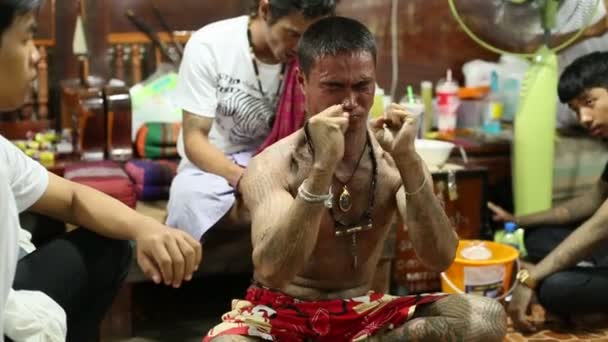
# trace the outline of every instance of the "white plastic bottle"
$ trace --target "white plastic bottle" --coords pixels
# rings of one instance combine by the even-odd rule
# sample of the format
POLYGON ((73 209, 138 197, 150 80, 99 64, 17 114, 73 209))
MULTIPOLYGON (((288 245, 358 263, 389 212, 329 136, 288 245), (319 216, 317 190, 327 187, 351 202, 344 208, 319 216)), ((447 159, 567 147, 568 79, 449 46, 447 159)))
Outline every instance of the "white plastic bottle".
POLYGON ((452 79, 452 73, 450 69, 447 70, 446 78, 439 81, 436 88, 437 104, 437 121, 438 129, 441 133, 448 134, 453 134, 456 128, 457 118, 456 112, 460 103, 458 96, 458 91, 459 87, 457 82, 452 79))

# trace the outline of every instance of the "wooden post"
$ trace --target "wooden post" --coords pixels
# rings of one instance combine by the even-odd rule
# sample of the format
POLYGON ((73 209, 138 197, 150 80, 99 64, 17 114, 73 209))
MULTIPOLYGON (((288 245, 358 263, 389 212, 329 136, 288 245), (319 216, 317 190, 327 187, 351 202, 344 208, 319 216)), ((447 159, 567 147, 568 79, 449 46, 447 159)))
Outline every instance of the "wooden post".
POLYGON ((132 53, 131 57, 132 63, 131 62, 132 68, 132 80, 133 84, 136 84, 142 81, 142 68, 141 53, 141 49, 140 44, 136 43, 132 45, 132 53))
POLYGON ((40 61, 37 66, 38 70, 38 94, 37 98, 38 102, 38 119, 43 120, 48 118, 49 85, 48 78, 48 55, 45 46, 39 46, 40 61))
POLYGON ((160 49, 156 46, 154 46, 155 58, 155 66, 156 68, 161 64, 162 60, 162 55, 160 49))
POLYGON ((117 44, 119 45, 115 45, 115 52, 114 56, 115 60, 115 77, 118 79, 125 81, 125 73, 124 52, 124 46, 121 44, 117 44))

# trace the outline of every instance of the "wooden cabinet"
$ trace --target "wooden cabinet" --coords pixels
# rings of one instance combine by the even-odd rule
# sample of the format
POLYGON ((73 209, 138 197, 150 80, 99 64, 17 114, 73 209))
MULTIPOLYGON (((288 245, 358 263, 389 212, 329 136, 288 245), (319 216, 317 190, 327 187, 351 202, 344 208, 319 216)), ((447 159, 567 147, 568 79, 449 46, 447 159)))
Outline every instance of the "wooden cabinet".
POLYGON ((480 238, 487 235, 487 217, 485 208, 485 204, 487 195, 488 173, 485 168, 475 167, 470 167, 459 170, 435 172, 433 173, 434 185, 436 194, 441 201, 452 224, 461 238, 465 239, 480 238))
MULTIPOLYGON (((484 141, 482 139, 469 134, 464 136, 458 136, 454 142, 458 145, 462 147, 466 154, 467 167, 479 167, 487 169, 488 175, 488 200, 493 202, 510 211, 513 207, 512 181, 511 142, 506 140, 484 141)), ((465 161, 459 151, 455 148, 449 161, 450 162, 464 165, 465 161)))
MULTIPOLYGON (((433 176, 435 192, 442 204, 454 228, 461 239, 476 239, 488 237, 488 217, 485 205, 487 195, 488 173, 485 168, 475 167, 461 167, 458 169, 444 170, 433 172, 433 176)), ((393 290, 402 293, 405 288, 410 293, 432 292, 440 290, 439 274, 428 270, 418 260, 412 247, 407 228, 400 224, 397 228, 396 239, 396 255, 392 269, 393 290)))
POLYGON ((74 153, 78 155, 84 160, 99 160, 108 159, 122 161, 129 160, 132 156, 131 125, 132 121, 131 108, 131 101, 128 89, 124 87, 113 87, 106 85, 100 80, 85 86, 81 85, 80 80, 67 80, 61 83, 61 127, 70 129, 73 135, 74 147, 74 153))

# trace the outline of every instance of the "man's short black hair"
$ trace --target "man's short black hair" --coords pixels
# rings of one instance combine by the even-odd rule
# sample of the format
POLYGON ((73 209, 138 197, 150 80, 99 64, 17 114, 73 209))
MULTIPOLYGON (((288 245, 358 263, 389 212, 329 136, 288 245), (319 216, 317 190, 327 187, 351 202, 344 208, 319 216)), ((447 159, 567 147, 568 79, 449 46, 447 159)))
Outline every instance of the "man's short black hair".
MULTIPOLYGON (((301 13, 305 18, 312 19, 335 14, 336 0, 269 0, 270 18, 270 23, 273 24, 281 18, 294 13, 301 13)), ((260 0, 254 0, 251 9, 251 16, 256 17, 258 13, 258 9, 260 0)))
POLYGON ((0 0, 0 39, 3 34, 12 24, 15 18, 19 16, 24 15, 28 13, 37 9, 40 5, 42 0, 0 0))
POLYGON ((608 52, 594 52, 578 58, 564 69, 559 81, 558 90, 559 99, 563 103, 567 103, 576 98, 588 90, 592 88, 600 87, 608 89, 608 52))
POLYGON ((305 76, 308 76, 317 59, 324 56, 334 56, 346 54, 366 53, 370 53, 376 63, 377 49, 373 35, 363 24, 353 19, 337 16, 322 19, 311 25, 303 35, 299 43, 298 50, 298 56, 301 70, 305 76))

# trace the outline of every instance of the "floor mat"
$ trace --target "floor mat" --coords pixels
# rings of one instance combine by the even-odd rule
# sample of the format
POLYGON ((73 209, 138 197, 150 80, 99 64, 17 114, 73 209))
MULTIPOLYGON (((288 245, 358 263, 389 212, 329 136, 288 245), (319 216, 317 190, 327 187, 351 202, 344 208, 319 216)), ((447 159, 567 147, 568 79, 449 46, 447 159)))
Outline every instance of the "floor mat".
POLYGON ((562 342, 575 341, 608 342, 608 324, 603 328, 599 329, 587 330, 577 329, 560 324, 550 323, 545 323, 545 313, 543 309, 540 305, 534 305, 532 309, 532 319, 539 328, 539 331, 533 334, 525 335, 515 331, 509 319, 509 326, 508 333, 503 342, 519 342, 530 341, 528 342, 558 341, 562 342))

